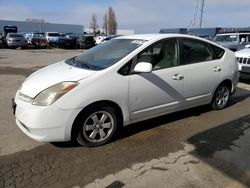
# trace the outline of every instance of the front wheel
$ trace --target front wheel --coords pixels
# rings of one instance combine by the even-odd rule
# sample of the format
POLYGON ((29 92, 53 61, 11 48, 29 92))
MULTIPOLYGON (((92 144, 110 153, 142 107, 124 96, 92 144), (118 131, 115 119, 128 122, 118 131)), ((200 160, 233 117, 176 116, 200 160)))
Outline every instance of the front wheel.
POLYGON ((83 111, 82 115, 77 122, 76 139, 77 141, 80 145, 85 146, 99 146, 105 144, 111 140, 117 128, 117 122, 118 124, 117 117, 115 111, 112 107, 99 107, 97 108, 93 108, 84 113, 83 111))
POLYGON ((213 109, 216 110, 220 110, 224 108, 228 105, 230 99, 231 91, 230 93, 230 88, 226 85, 220 85, 217 89, 214 95, 214 97, 211 104, 213 109))

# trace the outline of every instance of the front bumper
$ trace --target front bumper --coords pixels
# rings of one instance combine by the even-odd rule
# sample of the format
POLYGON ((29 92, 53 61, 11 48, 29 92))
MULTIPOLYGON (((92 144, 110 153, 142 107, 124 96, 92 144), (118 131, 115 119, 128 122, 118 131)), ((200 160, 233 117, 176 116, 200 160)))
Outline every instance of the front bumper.
POLYGON ((250 58, 248 61, 249 63, 248 64, 244 63, 245 64, 239 64, 239 68, 240 78, 245 79, 250 79, 250 64, 249 66, 250 62, 250 58))
POLYGON ((50 106, 42 107, 33 105, 29 102, 23 101, 16 96, 13 102, 13 107, 16 118, 16 123, 21 130, 28 136, 37 141, 42 142, 54 142, 71 141, 71 131, 74 120, 81 110, 82 109, 76 109, 64 110, 59 108, 54 104, 50 106))
POLYGON ((240 70, 240 78, 243 79, 250 79, 250 72, 241 72, 240 70))

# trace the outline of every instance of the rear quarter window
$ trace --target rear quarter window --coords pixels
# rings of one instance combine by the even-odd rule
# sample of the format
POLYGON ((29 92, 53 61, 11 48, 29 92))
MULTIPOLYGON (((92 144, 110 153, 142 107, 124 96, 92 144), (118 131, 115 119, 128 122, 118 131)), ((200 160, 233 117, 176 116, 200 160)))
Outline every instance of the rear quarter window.
POLYGON ((221 59, 223 56, 225 52, 225 50, 221 48, 214 45, 211 45, 212 50, 213 48, 214 55, 214 59, 221 59))

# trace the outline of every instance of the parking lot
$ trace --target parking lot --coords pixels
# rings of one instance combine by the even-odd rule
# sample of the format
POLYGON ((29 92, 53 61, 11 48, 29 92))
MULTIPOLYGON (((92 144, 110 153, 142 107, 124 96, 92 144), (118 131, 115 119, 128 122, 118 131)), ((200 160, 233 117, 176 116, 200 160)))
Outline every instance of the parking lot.
POLYGON ((250 81, 245 80, 240 82, 228 108, 220 111, 212 111, 206 106, 199 107, 153 119, 125 127, 121 131, 117 139, 110 143, 101 147, 91 148, 80 147, 72 143, 39 143, 29 138, 16 126, 11 107, 11 100, 14 96, 16 91, 25 78, 33 72, 45 66, 76 55, 82 52, 82 50, 44 49, 28 49, 24 50, 0 49, 0 138, 0 187, 104 187, 233 187, 250 187, 250 81))

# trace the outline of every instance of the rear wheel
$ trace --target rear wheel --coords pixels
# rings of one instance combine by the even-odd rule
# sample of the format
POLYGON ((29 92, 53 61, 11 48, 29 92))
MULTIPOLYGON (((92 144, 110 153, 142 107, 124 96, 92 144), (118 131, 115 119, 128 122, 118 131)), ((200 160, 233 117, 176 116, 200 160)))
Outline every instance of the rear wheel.
POLYGON ((230 98, 231 93, 230 91, 230 87, 226 85, 220 85, 217 89, 215 93, 211 104, 213 109, 216 110, 220 110, 224 108, 228 105, 230 98))
POLYGON ((111 107, 105 106, 107 107, 95 107, 89 110, 82 113, 82 116, 78 119, 77 124, 76 135, 76 139, 79 144, 83 146, 97 146, 105 144, 111 140, 117 128, 117 123, 118 123, 116 114, 114 109, 111 107))

